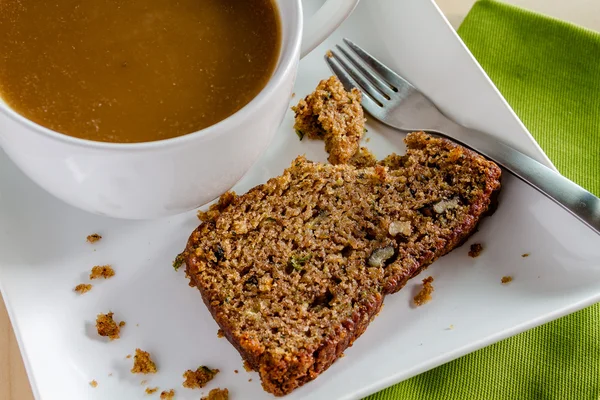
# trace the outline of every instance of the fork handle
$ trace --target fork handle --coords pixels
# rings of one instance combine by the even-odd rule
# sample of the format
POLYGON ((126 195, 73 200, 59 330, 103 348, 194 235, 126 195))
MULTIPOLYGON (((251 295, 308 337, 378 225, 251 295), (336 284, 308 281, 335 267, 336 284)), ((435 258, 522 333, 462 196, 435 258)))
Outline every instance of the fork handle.
POLYGON ((447 137, 459 143, 480 153, 498 164, 532 186, 568 211, 593 230, 600 235, 600 199, 570 180, 521 152, 481 132, 467 128, 449 120, 443 122, 439 129, 431 132, 438 135, 447 137))

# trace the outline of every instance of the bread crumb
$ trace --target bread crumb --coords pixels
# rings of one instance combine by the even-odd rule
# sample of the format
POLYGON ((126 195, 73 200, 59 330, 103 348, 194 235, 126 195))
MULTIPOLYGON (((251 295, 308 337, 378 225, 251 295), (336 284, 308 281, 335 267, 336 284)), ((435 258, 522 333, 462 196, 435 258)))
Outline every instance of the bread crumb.
POLYGON ((119 321, 119 327, 122 327, 126 325, 126 322, 125 321, 121 321, 120 323, 119 321))
POLYGON ((96 328, 99 335, 105 337, 109 337, 111 341, 120 338, 120 327, 125 324, 122 322, 118 324, 113 320, 113 312, 110 312, 106 314, 101 313, 97 315, 96 324, 96 328))
POLYGON ((171 400, 173 399, 175 394, 175 390, 173 389, 170 390, 161 392, 160 397, 161 400, 171 400))
POLYGON ((432 298, 431 294, 434 290, 432 283, 434 279, 430 276, 422 280, 423 286, 417 295, 414 296, 414 302, 416 306, 420 306, 425 304, 429 302, 432 298))
POLYGON ((332 58, 333 56, 333 54, 331 50, 327 50, 326 55, 328 58, 332 58))
POLYGON ((102 236, 97 233, 93 233, 93 234, 87 236, 87 242, 91 243, 95 243, 102 239, 102 236))
POLYGON ((237 369, 233 371, 235 372, 233 373, 238 374, 239 371, 237 369))
POLYGON ((200 366, 196 371, 188 370, 184 372, 183 376, 185 380, 183 383, 183 387, 193 389, 202 388, 210 381, 220 372, 219 369, 212 369, 205 366, 200 366))
POLYGON ((254 371, 253 370, 253 369, 249 363, 245 360, 244 359, 243 365, 244 369, 248 372, 254 371))
POLYGON ((124 358, 129 359, 133 356, 130 354, 129 354, 124 358))
POLYGON ((218 329, 217 333, 217 337, 219 338, 223 338, 225 335, 223 330, 222 329, 218 329))
POLYGON ((377 159, 374 154, 373 154, 365 147, 360 147, 359 149, 352 157, 349 161, 349 163, 357 168, 361 168, 372 167, 377 164, 377 159))
POLYGON ((292 100, 295 96, 296 94, 294 91, 291 96, 292 100))
POLYGON ((210 391, 207 396, 201 398, 201 400, 228 400, 229 398, 229 393, 227 388, 224 389, 216 388, 210 391))
POLYGON ((77 285, 74 289, 74 291, 81 295, 91 290, 92 289, 92 285, 90 284, 82 284, 84 283, 77 285))
POLYGON ((96 380, 91 380, 93 381, 89 382, 89 385, 94 388, 95 388, 99 385, 98 384, 96 380))
POLYGON ((522 257, 524 258, 529 257, 530 253, 526 253, 522 254, 522 257))
POLYGON ((512 280, 513 282, 513 277, 511 276, 504 276, 503 278, 502 276, 501 283, 503 284, 507 284, 511 282, 512 280))
MULTIPOLYGON (((228 191, 222 195, 216 203, 211 205, 207 211, 203 211, 199 210, 197 214, 198 219, 203 222, 210 222, 215 221, 222 211, 226 208, 235 200, 237 196, 234 191, 228 191)), ((184 254, 181 255, 184 256, 184 254)))
MULTIPOLYGON (((179 253, 181 254, 178 254, 172 263, 172 265, 175 271, 179 271, 178 270, 184 263, 184 257, 183 253, 179 253)), ((198 211, 198 218, 200 218, 200 215, 201 211, 198 211)))
POLYGON ((470 250, 468 254, 470 257, 474 258, 478 257, 481 253, 483 249, 482 245, 479 243, 475 243, 470 246, 470 250))
POLYGON ((252 382, 252 378, 251 378, 247 380, 249 381, 247 382, 252 382))
POLYGON ((328 79, 320 81, 314 92, 299 101, 297 105, 292 107, 295 114, 295 121, 294 128, 301 141, 304 135, 311 139, 325 140, 325 149, 329 154, 328 161, 333 164, 343 164, 348 162, 359 149, 361 140, 365 130, 364 126, 365 122, 364 113, 361 103, 361 92, 355 88, 348 92, 337 77, 333 76, 328 79))
POLYGON ((148 387, 145 389, 145 393, 151 395, 149 394, 153 394, 159 390, 159 387, 156 387, 152 388, 148 387))
POLYGON ((90 280, 102 278, 107 279, 115 275, 115 273, 113 269, 110 265, 104 265, 102 266, 94 266, 91 271, 89 278, 90 280))
POLYGON ((131 370, 132 373, 144 373, 142 374, 156 373, 157 369, 155 363, 152 361, 149 353, 138 348, 135 350, 134 363, 133 367, 131 370))

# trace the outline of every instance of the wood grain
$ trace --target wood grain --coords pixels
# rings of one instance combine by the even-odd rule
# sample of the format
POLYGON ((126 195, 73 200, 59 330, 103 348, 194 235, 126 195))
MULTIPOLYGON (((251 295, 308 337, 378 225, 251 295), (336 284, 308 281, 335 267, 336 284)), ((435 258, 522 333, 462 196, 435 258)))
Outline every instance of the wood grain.
POLYGON ((3 301, 0 294, 0 399, 13 400, 31 400, 34 398, 31 390, 24 366, 15 336, 3 301))
MULTIPOLYGON (((0 295, 0 400, 32 400, 33 396, 20 353, 3 301, 0 295)), ((506 0, 508 2, 559 18, 576 23, 591 29, 600 30, 600 0, 573 0, 569 1, 559 0, 506 0)), ((454 27, 458 27, 473 4, 476 0, 437 0, 436 2, 454 27)))

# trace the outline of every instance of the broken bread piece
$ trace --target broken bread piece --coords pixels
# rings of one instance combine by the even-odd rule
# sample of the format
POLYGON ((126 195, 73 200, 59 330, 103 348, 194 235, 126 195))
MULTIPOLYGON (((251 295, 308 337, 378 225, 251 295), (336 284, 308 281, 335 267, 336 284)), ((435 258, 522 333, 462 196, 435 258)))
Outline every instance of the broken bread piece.
POLYGON ((301 140, 305 135, 311 139, 320 139, 325 141, 325 148, 329 155, 328 161, 334 164, 343 164, 348 162, 359 150, 361 139, 365 131, 365 122, 364 113, 361 103, 361 93, 355 88, 347 92, 337 77, 333 76, 320 82, 314 92, 301 100, 292 109, 295 113, 295 123, 294 128, 301 140))
POLYGON ((409 134, 405 140, 408 150, 405 156, 392 155, 373 167, 359 168, 349 165, 334 165, 311 162, 299 156, 284 173, 238 197, 228 194, 222 207, 216 208, 191 235, 182 256, 191 285, 198 288, 206 305, 222 331, 252 369, 259 372, 265 390, 280 397, 320 375, 361 335, 381 308, 384 297, 401 289, 408 280, 465 240, 485 214, 500 186, 501 168, 479 155, 444 139, 435 138, 422 132, 409 134))

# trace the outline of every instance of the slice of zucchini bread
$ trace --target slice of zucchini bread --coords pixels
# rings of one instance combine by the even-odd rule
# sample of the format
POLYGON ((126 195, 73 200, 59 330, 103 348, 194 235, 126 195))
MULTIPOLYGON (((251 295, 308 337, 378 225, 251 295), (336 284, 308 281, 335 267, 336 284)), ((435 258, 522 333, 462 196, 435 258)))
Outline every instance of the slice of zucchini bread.
POLYGON ((284 395, 316 377, 325 370, 362 334, 381 307, 385 295, 398 291, 412 277, 465 240, 474 230, 479 220, 487 211, 500 187, 500 167, 477 154, 451 142, 420 132, 409 134, 405 140, 408 150, 405 156, 392 155, 373 167, 357 168, 352 166, 314 163, 299 156, 282 175, 238 197, 228 192, 203 218, 203 222, 192 234, 183 255, 190 284, 198 288, 207 307, 227 338, 254 370, 259 372, 265 390, 279 396, 284 395))

